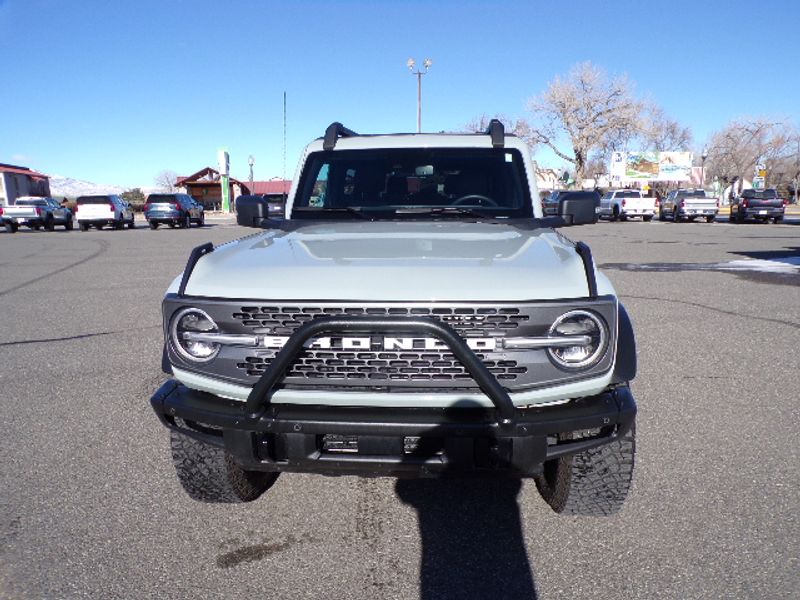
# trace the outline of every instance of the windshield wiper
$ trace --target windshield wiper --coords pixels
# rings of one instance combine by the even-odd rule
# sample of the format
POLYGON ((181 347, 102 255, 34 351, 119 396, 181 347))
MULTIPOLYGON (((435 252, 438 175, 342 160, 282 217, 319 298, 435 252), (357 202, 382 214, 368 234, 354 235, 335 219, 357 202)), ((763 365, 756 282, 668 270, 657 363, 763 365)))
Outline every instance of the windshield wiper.
POLYGON ((470 208, 455 206, 449 206, 445 207, 413 207, 396 209, 394 214, 425 215, 445 215, 468 216, 478 218, 491 218, 491 216, 470 208))
POLYGON ((292 212, 315 214, 348 214, 353 215, 361 219, 373 220, 371 217, 363 213, 361 207, 334 207, 326 208, 304 207, 294 207, 292 212))

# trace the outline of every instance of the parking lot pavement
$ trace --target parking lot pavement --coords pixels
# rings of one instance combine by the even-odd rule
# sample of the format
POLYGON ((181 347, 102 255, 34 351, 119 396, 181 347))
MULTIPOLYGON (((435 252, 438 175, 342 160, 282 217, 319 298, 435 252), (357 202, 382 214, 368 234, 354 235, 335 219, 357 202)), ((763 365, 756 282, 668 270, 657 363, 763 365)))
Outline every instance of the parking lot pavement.
POLYGON ((632 387, 639 403, 637 464, 633 492, 620 515, 602 519, 555 516, 539 498, 531 482, 405 481, 284 475, 259 501, 238 507, 194 503, 180 490, 170 463, 166 432, 149 409, 149 396, 165 376, 159 370, 162 343, 159 304, 164 290, 181 269, 191 248, 209 240, 217 244, 251 232, 224 220, 203 229, 0 233, 0 380, 3 432, 0 443, 0 597, 5 598, 484 598, 794 598, 800 588, 798 490, 800 483, 798 349, 800 288, 791 270, 755 268, 763 263, 791 266, 800 254, 800 229, 794 224, 606 223, 563 231, 570 237, 587 241, 631 314, 638 338, 639 374, 632 387), (722 267, 736 261, 747 263, 741 270, 722 267))

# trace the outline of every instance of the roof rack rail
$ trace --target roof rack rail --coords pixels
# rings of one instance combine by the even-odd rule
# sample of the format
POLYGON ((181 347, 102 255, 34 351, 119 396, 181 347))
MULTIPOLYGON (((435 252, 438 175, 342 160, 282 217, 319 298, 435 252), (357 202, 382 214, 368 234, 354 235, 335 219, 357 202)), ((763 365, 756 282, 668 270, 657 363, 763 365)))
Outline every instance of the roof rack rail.
POLYGON ((484 133, 490 135, 493 147, 498 148, 504 147, 504 141, 505 131, 504 126, 500 120, 496 119, 492 119, 484 133))
POLYGON ((323 149, 327 151, 335 148, 337 141, 339 137, 350 137, 357 136, 357 133, 345 127, 339 122, 334 122, 326 128, 323 144, 323 149))

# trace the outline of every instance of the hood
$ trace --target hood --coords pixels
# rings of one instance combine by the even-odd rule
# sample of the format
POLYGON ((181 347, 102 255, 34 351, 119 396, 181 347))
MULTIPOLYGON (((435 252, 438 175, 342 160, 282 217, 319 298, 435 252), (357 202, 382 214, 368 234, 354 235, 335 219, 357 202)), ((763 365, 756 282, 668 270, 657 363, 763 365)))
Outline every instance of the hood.
POLYGON ((525 230, 497 222, 473 223, 446 220, 417 222, 367 221, 314 223, 291 231, 269 230, 219 247, 198 262, 186 288, 188 295, 245 299, 365 301, 505 301, 556 299, 587 296, 587 284, 582 263, 569 240, 549 229, 525 230))

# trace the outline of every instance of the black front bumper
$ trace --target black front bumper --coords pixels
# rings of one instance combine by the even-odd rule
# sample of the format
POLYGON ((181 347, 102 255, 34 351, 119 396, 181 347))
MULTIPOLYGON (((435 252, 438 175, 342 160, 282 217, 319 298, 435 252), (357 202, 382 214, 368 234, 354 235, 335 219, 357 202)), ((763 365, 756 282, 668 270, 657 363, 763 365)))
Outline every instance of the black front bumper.
POLYGON ((525 477, 539 474, 545 461, 573 454, 614 441, 626 433, 634 424, 636 405, 629 388, 625 386, 590 397, 575 399, 560 405, 517 409, 509 423, 495 408, 368 408, 271 404, 257 414, 247 411, 245 404, 190 389, 171 379, 163 384, 150 401, 160 420, 171 429, 225 449, 245 468, 250 470, 370 475, 425 476, 506 474, 525 477), (585 432, 571 440, 570 432, 585 432))

